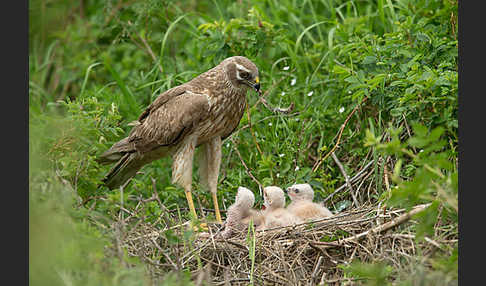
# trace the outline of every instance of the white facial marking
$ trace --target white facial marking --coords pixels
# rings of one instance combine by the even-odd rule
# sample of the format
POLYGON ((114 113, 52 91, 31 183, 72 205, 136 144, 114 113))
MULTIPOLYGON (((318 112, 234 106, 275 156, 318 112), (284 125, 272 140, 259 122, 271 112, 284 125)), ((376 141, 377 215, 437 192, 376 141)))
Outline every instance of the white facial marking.
POLYGON ((242 80, 244 79, 240 77, 239 72, 238 70, 236 73, 236 76, 238 80, 242 80))
POLYGON ((236 76, 238 80, 246 80, 240 76, 240 71, 243 71, 248 73, 251 74, 251 71, 246 68, 243 66, 237 63, 235 63, 237 69, 236 76))
POLYGON ((247 71, 245 72, 251 73, 251 71, 244 67, 245 66, 240 65, 237 63, 235 63, 236 66, 238 70, 247 71))

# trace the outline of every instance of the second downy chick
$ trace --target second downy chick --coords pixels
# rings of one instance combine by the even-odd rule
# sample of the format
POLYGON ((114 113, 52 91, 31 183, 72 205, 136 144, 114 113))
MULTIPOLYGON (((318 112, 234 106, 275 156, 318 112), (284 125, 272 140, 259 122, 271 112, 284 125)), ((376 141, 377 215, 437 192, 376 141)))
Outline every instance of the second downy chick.
POLYGON ((269 186, 264 188, 263 192, 264 194, 264 203, 265 209, 262 214, 264 222, 256 229, 266 229, 291 225, 300 223, 302 222, 299 218, 288 211, 285 207, 285 198, 284 191, 280 188, 276 186, 269 186))
POLYGON ((287 208, 287 210, 298 217, 303 220, 310 220, 329 217, 333 215, 329 210, 321 204, 315 203, 313 201, 314 196, 314 192, 311 186, 307 184, 296 184, 292 186, 287 188, 287 193, 292 201, 287 208))

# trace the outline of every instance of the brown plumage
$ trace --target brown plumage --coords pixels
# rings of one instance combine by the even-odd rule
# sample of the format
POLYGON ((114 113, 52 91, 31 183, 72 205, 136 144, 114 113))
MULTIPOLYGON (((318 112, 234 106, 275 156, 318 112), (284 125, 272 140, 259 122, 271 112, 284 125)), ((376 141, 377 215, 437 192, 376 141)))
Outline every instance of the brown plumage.
POLYGON ((171 156, 173 160, 172 169, 172 182, 184 188, 192 216, 196 215, 191 193, 193 159, 195 148, 201 146, 200 164, 199 168, 202 182, 212 193, 218 222, 222 222, 216 197, 218 173, 221 161, 221 140, 230 135, 237 127, 245 109, 247 90, 251 87, 258 91, 260 86, 257 67, 249 59, 239 56, 234 56, 226 59, 215 67, 205 72, 188 82, 170 89, 163 93, 147 107, 138 119, 128 136, 115 144, 100 156, 99 162, 107 164, 117 162, 105 177, 103 181, 108 188, 113 189, 124 184, 135 175, 138 170, 148 163, 166 156, 171 156))
POLYGON ((315 203, 313 202, 314 196, 314 192, 312 188, 309 184, 296 184, 287 188, 287 193, 292 201, 287 208, 287 210, 298 217, 303 220, 310 220, 328 217, 332 216, 332 213, 325 207, 321 204, 315 203))
POLYGON ((285 198, 284 191, 280 188, 276 186, 269 186, 264 188, 263 192, 264 194, 264 203, 265 209, 262 214, 264 222, 257 228, 258 230, 291 225, 300 223, 302 222, 298 217, 294 215, 285 208, 285 198))

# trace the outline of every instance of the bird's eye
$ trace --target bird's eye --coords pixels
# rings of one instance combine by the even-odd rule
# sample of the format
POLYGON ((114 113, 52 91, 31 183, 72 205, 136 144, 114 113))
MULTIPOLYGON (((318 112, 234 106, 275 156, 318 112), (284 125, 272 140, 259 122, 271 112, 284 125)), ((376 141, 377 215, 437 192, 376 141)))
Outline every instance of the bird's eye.
POLYGON ((239 73, 240 77, 244 79, 248 79, 250 75, 248 72, 244 71, 239 71, 239 73))
POLYGON ((294 193, 299 193, 299 190, 297 189, 293 190, 296 192, 294 193))

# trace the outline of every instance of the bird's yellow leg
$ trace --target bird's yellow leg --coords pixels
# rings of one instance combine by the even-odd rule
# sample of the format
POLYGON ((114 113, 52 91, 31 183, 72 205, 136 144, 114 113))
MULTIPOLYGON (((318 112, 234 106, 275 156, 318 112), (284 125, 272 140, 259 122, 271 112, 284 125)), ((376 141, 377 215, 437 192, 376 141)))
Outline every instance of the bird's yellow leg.
POLYGON ((212 192, 213 203, 214 205, 215 210, 215 214, 217 222, 221 224, 223 223, 222 221, 220 212, 218 203, 217 196, 216 192, 212 192))
POLYGON ((186 199, 187 199, 191 215, 191 220, 193 223, 191 224, 194 231, 198 231, 201 229, 205 231, 208 231, 208 227, 206 223, 200 223, 199 226, 195 225, 194 224, 195 221, 197 221, 197 215, 195 209, 194 203, 192 198, 192 194, 190 190, 185 190, 186 199))
POLYGON ((192 219, 197 219, 197 215, 196 213, 191 191, 187 191, 186 189, 185 193, 186 197, 189 207, 192 217, 192 219))

